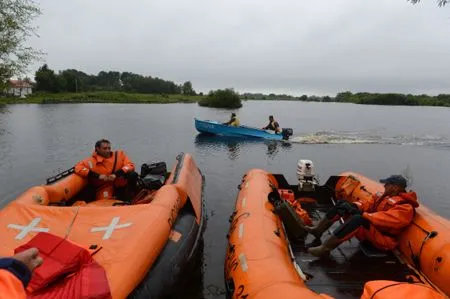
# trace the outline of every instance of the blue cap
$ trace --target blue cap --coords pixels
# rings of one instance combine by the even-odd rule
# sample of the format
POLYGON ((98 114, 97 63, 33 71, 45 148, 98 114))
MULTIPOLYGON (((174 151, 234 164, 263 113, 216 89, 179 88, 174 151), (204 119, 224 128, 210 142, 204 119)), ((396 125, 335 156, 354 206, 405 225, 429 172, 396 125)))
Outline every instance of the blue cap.
POLYGON ((392 184, 401 186, 405 188, 406 188, 407 184, 407 180, 401 175, 392 175, 387 178, 383 179, 380 179, 379 181, 384 184, 392 184))

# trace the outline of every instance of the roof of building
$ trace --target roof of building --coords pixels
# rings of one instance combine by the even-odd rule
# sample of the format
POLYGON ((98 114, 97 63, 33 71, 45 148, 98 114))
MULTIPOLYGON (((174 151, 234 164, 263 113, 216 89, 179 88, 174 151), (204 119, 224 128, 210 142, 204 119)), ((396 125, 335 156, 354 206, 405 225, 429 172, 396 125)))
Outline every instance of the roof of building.
POLYGON ((33 87, 31 83, 27 81, 21 80, 9 80, 9 83, 12 88, 31 88, 33 87))

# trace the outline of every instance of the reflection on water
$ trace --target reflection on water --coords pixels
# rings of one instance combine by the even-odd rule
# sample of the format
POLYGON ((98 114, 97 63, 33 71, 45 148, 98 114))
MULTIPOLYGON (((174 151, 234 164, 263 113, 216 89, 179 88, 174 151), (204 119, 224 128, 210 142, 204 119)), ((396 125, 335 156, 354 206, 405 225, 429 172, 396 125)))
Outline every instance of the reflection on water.
POLYGON ((19 194, 34 185, 44 183, 45 178, 71 166, 91 153, 93 144, 98 138, 105 137, 113 141, 113 147, 124 149, 137 165, 153 160, 162 160, 171 165, 179 151, 192 153, 197 164, 205 176, 205 213, 209 219, 204 235, 204 247, 198 256, 200 266, 188 270, 185 277, 192 277, 181 290, 180 298, 224 299, 224 260, 227 243, 226 234, 229 227, 228 217, 233 212, 239 184, 243 174, 253 167, 285 174, 288 181, 295 182, 297 161, 301 159, 313 159, 319 179, 323 182, 331 175, 351 170, 375 179, 394 173, 403 173, 409 178, 414 177, 412 189, 418 192, 421 203, 445 216, 450 218, 448 172, 450 165, 450 108, 394 107, 294 102, 248 101, 239 111, 240 118, 251 125, 266 119, 267 111, 273 111, 286 127, 293 127, 295 135, 303 139, 286 142, 230 137, 199 135, 194 126, 193 118, 210 119, 227 119, 230 113, 224 110, 200 107, 196 104, 151 105, 139 104, 74 104, 42 105, 12 105, 0 108, 0 207, 19 194))
POLYGON ((10 113, 8 106, 0 104, 0 135, 2 135, 6 133, 6 123, 4 114, 10 113))
POLYGON ((197 134, 195 138, 195 145, 197 148, 206 152, 210 152, 216 150, 226 150, 229 160, 236 160, 241 154, 241 152, 245 152, 251 149, 252 146, 258 146, 263 144, 267 147, 266 154, 268 158, 274 158, 279 152, 280 148, 289 149, 293 146, 291 143, 283 141, 269 140, 255 138, 237 137, 233 137, 208 134, 197 134))

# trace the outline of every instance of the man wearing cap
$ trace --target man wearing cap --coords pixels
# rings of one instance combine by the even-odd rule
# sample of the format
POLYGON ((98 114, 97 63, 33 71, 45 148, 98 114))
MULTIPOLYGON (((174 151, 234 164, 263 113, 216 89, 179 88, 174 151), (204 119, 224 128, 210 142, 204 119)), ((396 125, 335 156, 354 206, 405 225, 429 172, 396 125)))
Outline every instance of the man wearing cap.
POLYGON ((240 125, 239 119, 237 118, 235 113, 232 113, 231 116, 230 120, 227 122, 222 124, 232 126, 236 126, 236 127, 240 125))
POLYGON ((319 246, 309 248, 307 251, 316 256, 324 256, 343 242, 355 236, 360 240, 367 240, 378 249, 387 251, 393 249, 397 246, 397 242, 396 238, 404 228, 408 226, 413 220, 415 208, 419 206, 416 193, 412 191, 406 192, 407 181, 402 175, 393 175, 379 181, 384 184, 385 192, 380 196, 374 195, 372 201, 363 203, 358 201, 353 203, 342 200, 338 200, 335 206, 326 213, 326 217, 319 222, 315 227, 307 227, 307 231, 315 236, 320 241, 321 234, 326 230, 336 221, 341 217, 347 220, 338 227, 326 241, 319 246))

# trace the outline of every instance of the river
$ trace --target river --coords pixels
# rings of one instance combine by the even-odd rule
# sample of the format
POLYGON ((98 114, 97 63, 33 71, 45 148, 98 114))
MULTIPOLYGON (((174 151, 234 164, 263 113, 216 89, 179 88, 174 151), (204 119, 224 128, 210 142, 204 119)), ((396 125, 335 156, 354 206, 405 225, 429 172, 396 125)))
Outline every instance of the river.
POLYGON ((17 195, 33 185, 44 183, 46 178, 70 167, 91 153, 96 139, 107 138, 112 142, 112 147, 124 149, 140 170, 140 165, 146 161, 163 160, 171 167, 178 152, 187 152, 192 154, 206 178, 206 213, 207 219, 202 257, 202 265, 186 293, 193 298, 224 298, 223 265, 226 247, 226 234, 229 227, 228 219, 233 210, 239 182, 246 171, 252 168, 262 168, 272 172, 285 174, 291 184, 296 182, 296 167, 298 159, 311 159, 314 163, 320 182, 324 183, 328 177, 349 170, 361 173, 376 180, 398 172, 408 177, 421 202, 446 217, 450 217, 449 193, 450 147, 450 108, 435 107, 372 106, 351 104, 265 101, 245 101, 242 108, 235 110, 242 124, 260 127, 267 124, 268 115, 273 114, 282 127, 289 127, 294 129, 293 143, 258 141, 246 141, 227 138, 214 138, 197 135, 194 125, 194 117, 222 121, 228 120, 231 110, 204 108, 194 104, 98 104, 12 105, 0 107, 0 202, 2 206, 17 195))

